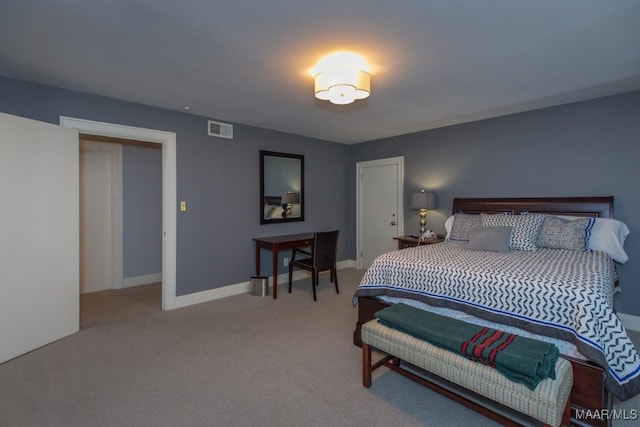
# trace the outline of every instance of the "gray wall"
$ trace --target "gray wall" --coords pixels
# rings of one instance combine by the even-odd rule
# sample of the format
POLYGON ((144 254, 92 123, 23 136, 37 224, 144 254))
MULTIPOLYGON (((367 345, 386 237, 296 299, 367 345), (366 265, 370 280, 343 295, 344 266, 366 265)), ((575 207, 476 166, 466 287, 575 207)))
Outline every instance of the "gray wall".
MULTIPOLYGON (((621 312, 640 316, 640 238, 640 201, 636 188, 640 183, 640 142, 640 91, 631 93, 411 134, 383 140, 349 146, 235 124, 233 141, 206 136, 206 118, 187 114, 0 77, 0 111, 57 124, 61 115, 175 132, 177 136, 178 199, 188 201, 190 211, 178 214, 177 294, 182 295, 245 281, 254 273, 254 250, 252 237, 320 230, 341 229, 338 255, 340 260, 355 259, 355 162, 397 156, 405 156, 405 199, 408 203, 411 193, 422 188, 437 192, 439 208, 427 216, 428 226, 443 233, 453 197, 567 196, 615 195, 615 216, 626 222, 632 232, 625 246, 631 260, 618 268, 623 294, 616 302, 621 312), (260 225, 258 154, 260 149, 305 155, 305 222, 260 225)), ((405 230, 413 230, 418 222, 418 213, 405 208, 405 230)), ((270 274, 269 256, 263 254, 262 274, 270 274)))
MULTIPOLYGON (((57 124, 61 115, 92 120, 174 132, 177 134, 177 184, 178 200, 188 201, 188 212, 177 214, 177 294, 182 295, 246 281, 255 273, 253 237, 331 229, 341 230, 337 257, 341 260, 348 259, 347 242, 350 238, 347 228, 348 208, 347 183, 349 167, 349 146, 247 126, 234 125, 234 140, 209 137, 207 133, 207 119, 190 114, 152 107, 6 78, 0 76, 0 111, 11 114, 57 124), (305 222, 260 225, 261 203, 259 199, 259 149, 305 155, 305 222)), ((264 262, 262 274, 270 274, 269 262, 264 262)))
MULTIPOLYGON (((616 302, 619 311, 640 316, 640 199, 638 191, 640 179, 640 91, 625 94, 422 132, 352 146, 350 171, 355 169, 355 162, 395 156, 405 156, 405 230, 414 230, 418 222, 418 212, 407 209, 410 195, 422 188, 437 192, 438 210, 427 215, 428 226, 444 233, 444 221, 451 211, 452 198, 457 197, 499 197, 592 196, 613 195, 615 199, 615 217, 625 222, 632 231, 624 246, 630 258, 627 263, 617 267, 622 291, 616 302)), ((350 230, 355 230, 355 204, 351 202, 349 217, 350 230)), ((355 177, 350 175, 349 200, 355 200, 355 177)), ((355 253, 355 240, 350 239, 349 254, 355 253)))
POLYGON ((123 151, 123 277, 128 278, 153 274, 162 273, 162 150, 158 149, 124 145, 123 151))

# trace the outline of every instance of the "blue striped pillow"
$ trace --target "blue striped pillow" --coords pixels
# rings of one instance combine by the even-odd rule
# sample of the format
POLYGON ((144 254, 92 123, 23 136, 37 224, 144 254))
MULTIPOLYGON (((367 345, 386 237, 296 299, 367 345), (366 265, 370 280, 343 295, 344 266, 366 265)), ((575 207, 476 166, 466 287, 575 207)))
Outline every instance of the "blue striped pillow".
POLYGON ((595 218, 586 217, 572 220, 551 216, 545 216, 537 241, 537 246, 542 247, 560 249, 566 249, 579 251, 590 252, 589 244, 589 240, 593 226, 595 222, 595 218))

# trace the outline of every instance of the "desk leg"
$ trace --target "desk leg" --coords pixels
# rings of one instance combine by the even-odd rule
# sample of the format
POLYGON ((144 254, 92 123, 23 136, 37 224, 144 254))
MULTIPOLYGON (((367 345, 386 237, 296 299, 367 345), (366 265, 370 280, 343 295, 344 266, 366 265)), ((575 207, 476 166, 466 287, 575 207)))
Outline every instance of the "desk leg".
POLYGON ((255 266, 255 271, 256 276, 260 276, 261 262, 261 257, 260 250, 261 252, 261 248, 256 242, 255 266))
POLYGON ((278 249, 274 248, 272 251, 273 256, 272 260, 273 282, 272 291, 273 289, 273 299, 277 299, 277 287, 278 265, 278 249))

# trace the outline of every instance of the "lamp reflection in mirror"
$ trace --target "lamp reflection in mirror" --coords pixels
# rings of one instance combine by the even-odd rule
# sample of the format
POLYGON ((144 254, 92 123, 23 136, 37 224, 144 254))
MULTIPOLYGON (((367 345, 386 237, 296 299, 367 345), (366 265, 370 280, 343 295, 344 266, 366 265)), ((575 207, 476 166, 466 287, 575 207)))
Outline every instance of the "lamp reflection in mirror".
POLYGON ((365 61, 361 56, 350 52, 336 52, 322 58, 316 66, 313 71, 315 79, 315 88, 314 92, 316 97, 321 100, 327 100, 334 104, 338 104, 342 105, 349 104, 357 100, 367 98, 370 94, 370 74, 365 61))
POLYGON ((420 220, 420 232, 419 236, 421 236, 425 233, 426 229, 426 220, 427 210, 433 209, 436 207, 435 198, 435 193, 431 192, 426 192, 422 190, 418 193, 414 193, 411 198, 410 209, 415 210, 419 210, 420 220))
POLYGON ((286 217, 289 218, 291 217, 291 212, 292 204, 298 203, 298 193, 294 192, 286 192, 282 197, 282 203, 287 205, 286 212, 286 217))

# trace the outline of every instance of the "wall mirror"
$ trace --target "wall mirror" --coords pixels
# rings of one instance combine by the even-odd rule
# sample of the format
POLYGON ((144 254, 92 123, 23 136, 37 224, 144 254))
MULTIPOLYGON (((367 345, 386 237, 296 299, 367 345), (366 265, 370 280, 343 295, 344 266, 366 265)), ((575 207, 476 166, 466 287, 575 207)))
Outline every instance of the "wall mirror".
POLYGON ((260 150, 260 223, 265 224, 300 221, 304 221, 304 156, 300 155, 260 150))

